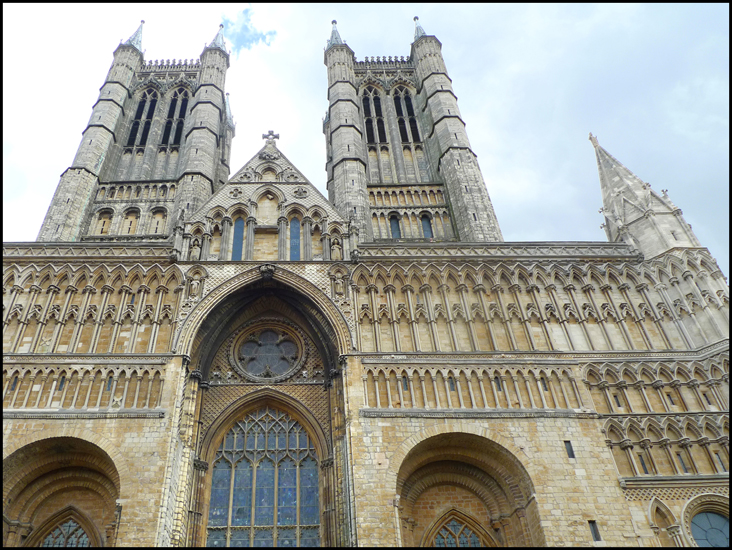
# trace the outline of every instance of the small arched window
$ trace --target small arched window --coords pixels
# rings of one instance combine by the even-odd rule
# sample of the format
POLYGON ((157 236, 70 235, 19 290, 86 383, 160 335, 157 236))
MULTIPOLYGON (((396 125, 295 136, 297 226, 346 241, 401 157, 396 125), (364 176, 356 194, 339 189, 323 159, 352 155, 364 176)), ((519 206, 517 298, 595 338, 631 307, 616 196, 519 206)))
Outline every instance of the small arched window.
POLYGON ((390 223, 392 238, 397 239, 401 239, 401 232, 400 228, 399 219, 395 214, 390 217, 390 223))
POLYGON ((297 218, 293 218, 290 223, 290 261, 300 261, 300 220, 297 218))
POLYGON ((151 229, 150 233, 155 234, 161 234, 165 232, 165 223, 166 217, 165 212, 161 211, 156 211, 153 215, 151 222, 151 229))
POLYGON ((426 214, 421 215, 421 220, 424 236, 426 238, 433 239, 433 234, 430 217, 426 214))
POLYGON ((129 211, 125 214, 125 217, 122 230, 122 234, 127 235, 133 235, 136 233, 137 225, 139 218, 139 213, 133 210, 129 211))
POLYGON ((232 254, 232 261, 242 261, 242 251, 244 235, 244 219, 240 217, 235 220, 234 225, 233 243, 232 254))
POLYGON ((102 235, 109 234, 112 218, 112 214, 108 211, 104 211, 99 214, 98 222, 97 227, 97 234, 102 235))

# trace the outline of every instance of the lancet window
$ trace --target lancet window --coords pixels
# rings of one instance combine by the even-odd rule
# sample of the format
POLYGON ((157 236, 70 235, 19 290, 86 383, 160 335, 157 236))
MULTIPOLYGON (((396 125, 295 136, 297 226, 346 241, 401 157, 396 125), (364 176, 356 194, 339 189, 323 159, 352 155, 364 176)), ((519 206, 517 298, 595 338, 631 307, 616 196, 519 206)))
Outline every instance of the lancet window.
POLYGON ((135 145, 140 126, 144 127, 138 145, 145 146, 158 99, 158 95, 156 91, 152 90, 147 90, 141 95, 127 142, 126 146, 131 147, 135 145))
POLYGON ((170 144, 175 146, 180 144, 185 116, 186 116, 189 94, 187 90, 181 87, 177 89, 174 93, 170 103, 166 120, 162 141, 162 145, 167 146, 171 138, 171 134, 173 134, 173 138, 170 144))
POLYGON ((392 238, 397 239, 402 239, 401 232, 398 218, 395 214, 390 217, 390 226, 391 230, 392 238))
POLYGON ((373 86, 368 86, 363 93, 362 101, 368 144, 377 143, 376 139, 378 136, 378 143, 387 143, 385 127, 381 105, 381 100, 377 91, 373 86))
POLYGON ((210 504, 208 518, 208 535, 207 546, 305 546, 316 546, 320 544, 319 469, 314 443, 302 425, 285 412, 267 407, 248 414, 231 428, 220 445, 213 466, 210 504))
POLYGON ((297 218, 293 218, 290 223, 290 261, 300 261, 300 235, 301 231, 300 220, 297 218))
POLYGON ((244 219, 240 217, 235 220, 234 225, 233 241, 232 256, 232 261, 242 261, 242 249, 244 237, 244 219))
POLYGON ((408 91, 405 87, 399 86, 394 93, 394 103, 401 140, 403 142, 420 142, 420 136, 414 111, 411 97, 408 91), (407 126, 411 132, 411 140, 407 130, 407 126))

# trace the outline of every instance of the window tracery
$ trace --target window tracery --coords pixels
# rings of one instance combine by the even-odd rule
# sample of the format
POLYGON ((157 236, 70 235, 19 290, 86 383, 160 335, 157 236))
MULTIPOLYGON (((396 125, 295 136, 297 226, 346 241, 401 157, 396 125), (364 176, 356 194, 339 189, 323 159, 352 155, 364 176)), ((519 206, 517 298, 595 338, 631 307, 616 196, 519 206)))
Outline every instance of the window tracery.
POLYGON ((692 519, 691 526, 691 532, 695 542, 700 546, 721 547, 729 547, 729 518, 725 517, 720 514, 713 512, 703 512, 698 514, 692 519))
POLYGON ((267 407, 250 413, 232 427, 224 438, 217 452, 213 468, 209 514, 207 546, 319 546, 319 466, 313 440, 301 425, 286 412, 267 407))
POLYGON ((230 363, 236 371, 250 381, 265 382, 269 383, 283 380, 293 376, 303 364, 307 355, 303 336, 298 329, 286 322, 269 319, 259 321, 243 329, 240 335, 235 338, 230 353, 230 363))
POLYGON ((56 526, 44 539, 40 547, 90 547, 89 537, 80 525, 72 519, 68 520, 56 526))

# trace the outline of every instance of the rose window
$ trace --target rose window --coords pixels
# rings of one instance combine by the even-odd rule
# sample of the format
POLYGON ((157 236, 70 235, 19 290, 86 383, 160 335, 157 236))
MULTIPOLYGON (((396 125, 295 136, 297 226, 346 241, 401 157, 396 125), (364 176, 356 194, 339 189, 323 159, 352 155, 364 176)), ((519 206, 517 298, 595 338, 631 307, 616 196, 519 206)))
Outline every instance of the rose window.
POLYGON ((269 322, 266 328, 253 327, 244 330, 240 336, 236 338, 233 348, 233 363, 239 373, 250 380, 266 382, 274 382, 286 379, 294 374, 302 364, 304 359, 304 341, 298 330, 293 327, 281 322, 275 323, 269 322))

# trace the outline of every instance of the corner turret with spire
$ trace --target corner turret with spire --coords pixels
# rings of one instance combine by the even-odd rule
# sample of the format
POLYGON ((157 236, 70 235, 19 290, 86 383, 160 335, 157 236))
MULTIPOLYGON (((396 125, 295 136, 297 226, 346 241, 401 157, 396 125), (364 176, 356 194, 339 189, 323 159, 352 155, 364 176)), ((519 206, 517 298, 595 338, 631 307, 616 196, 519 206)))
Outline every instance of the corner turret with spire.
POLYGON ((641 252, 648 260, 676 248, 696 248, 702 246, 689 225, 684 219, 681 210, 671 202, 666 190, 662 190, 661 195, 652 189, 649 183, 643 181, 600 146, 596 136, 590 133, 589 138, 595 150, 599 173, 603 204, 601 211, 605 218, 602 226, 610 242, 626 242, 641 252))

